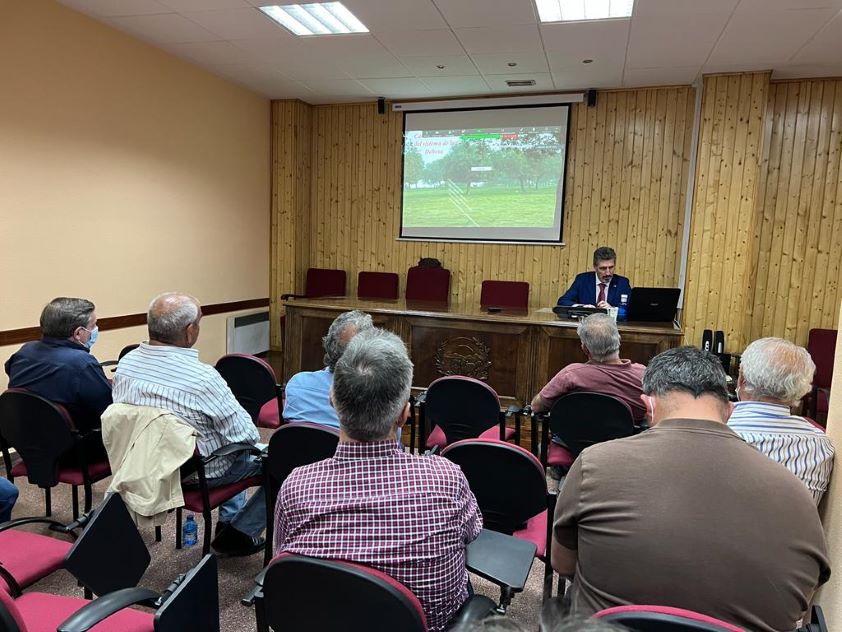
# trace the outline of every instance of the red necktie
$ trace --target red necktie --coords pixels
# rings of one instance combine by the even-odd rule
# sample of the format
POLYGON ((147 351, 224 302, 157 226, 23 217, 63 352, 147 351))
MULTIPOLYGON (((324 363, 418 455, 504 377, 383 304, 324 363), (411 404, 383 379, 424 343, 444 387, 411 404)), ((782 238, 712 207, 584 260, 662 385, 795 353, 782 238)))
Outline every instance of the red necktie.
POLYGON ((597 305, 602 302, 605 301, 605 291, 606 285, 603 283, 599 283, 599 288, 600 288, 597 300, 597 305))

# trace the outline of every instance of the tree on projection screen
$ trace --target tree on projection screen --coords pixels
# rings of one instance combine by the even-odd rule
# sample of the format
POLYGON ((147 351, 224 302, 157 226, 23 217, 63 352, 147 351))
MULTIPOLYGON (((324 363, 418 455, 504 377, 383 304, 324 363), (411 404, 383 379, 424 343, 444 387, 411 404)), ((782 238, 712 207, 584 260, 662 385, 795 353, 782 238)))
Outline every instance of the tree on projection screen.
POLYGON ((404 128, 401 238, 416 239, 561 243, 569 105, 432 112, 405 113, 404 128))

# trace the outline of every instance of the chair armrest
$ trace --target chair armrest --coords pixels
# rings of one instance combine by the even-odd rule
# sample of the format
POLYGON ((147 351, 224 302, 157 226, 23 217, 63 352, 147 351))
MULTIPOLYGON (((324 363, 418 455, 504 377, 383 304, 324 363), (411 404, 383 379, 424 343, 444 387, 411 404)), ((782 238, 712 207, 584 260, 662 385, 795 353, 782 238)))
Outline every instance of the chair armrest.
POLYGON ((425 391, 421 391, 415 398, 415 401, 417 405, 422 405, 425 403, 427 390, 423 390, 425 391))
POLYGON ((117 360, 110 360, 108 361, 101 362, 100 361, 99 366, 104 368, 106 367, 119 365, 117 360))
POLYGON ((459 628, 481 620, 491 616, 497 613, 497 604, 489 598, 483 595, 473 595, 465 601, 451 621, 448 628, 459 628))
POLYGON ((292 298, 307 298, 306 294, 285 293, 280 296, 280 300, 284 301, 289 299, 292 298))
POLYGON ((131 605, 136 604, 151 606, 159 596, 155 591, 142 588, 127 588, 107 594, 89 603, 69 617, 57 627, 57 632, 86 632, 113 614, 131 605))
POLYGON ((266 573, 268 569, 268 565, 256 575, 254 579, 255 586, 241 599, 241 604, 248 607, 252 606, 258 598, 262 598, 262 591, 266 573))
POLYGON ((42 523, 48 525, 51 530, 65 533, 68 532, 68 526, 49 518, 41 517, 23 517, 0 524, 0 532, 28 524, 42 523))
POLYGON ((261 450, 254 445, 243 443, 234 443, 221 447, 206 457, 202 457, 202 461, 206 464, 220 457, 227 456, 243 452, 247 452, 252 455, 259 456, 262 454, 261 450))

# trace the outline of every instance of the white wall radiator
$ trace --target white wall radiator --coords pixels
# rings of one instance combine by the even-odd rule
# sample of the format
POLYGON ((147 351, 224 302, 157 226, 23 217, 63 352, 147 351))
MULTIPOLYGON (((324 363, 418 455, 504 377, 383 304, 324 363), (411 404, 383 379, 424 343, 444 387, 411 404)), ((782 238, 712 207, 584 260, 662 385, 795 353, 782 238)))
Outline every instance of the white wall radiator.
POLYGON ((242 353, 254 355, 267 352, 270 346, 269 327, 270 321, 269 310, 254 313, 227 317, 227 326, 226 347, 227 353, 242 353))

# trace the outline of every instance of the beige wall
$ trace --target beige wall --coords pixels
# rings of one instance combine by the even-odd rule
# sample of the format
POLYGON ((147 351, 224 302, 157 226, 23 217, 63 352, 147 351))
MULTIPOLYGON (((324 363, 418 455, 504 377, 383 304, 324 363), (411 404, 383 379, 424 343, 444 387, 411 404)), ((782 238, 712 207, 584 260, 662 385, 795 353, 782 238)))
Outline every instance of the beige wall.
MULTIPOLYGON (((96 302, 99 317, 144 312, 151 297, 164 290, 181 289, 197 295, 205 304, 267 297, 269 288, 270 167, 270 104, 267 100, 49 0, 0 1, 0 314, 0 330, 36 326, 42 305, 56 295, 85 296, 96 302)), ((133 330, 105 331, 96 349, 98 358, 111 357, 124 343, 139 338, 133 330)), ((224 335, 224 315, 206 320, 200 346, 224 335)), ((18 345, 0 349, 1 363, 18 345)))

